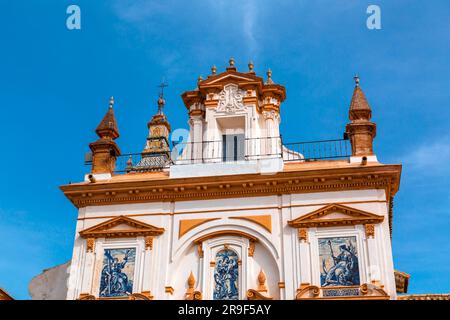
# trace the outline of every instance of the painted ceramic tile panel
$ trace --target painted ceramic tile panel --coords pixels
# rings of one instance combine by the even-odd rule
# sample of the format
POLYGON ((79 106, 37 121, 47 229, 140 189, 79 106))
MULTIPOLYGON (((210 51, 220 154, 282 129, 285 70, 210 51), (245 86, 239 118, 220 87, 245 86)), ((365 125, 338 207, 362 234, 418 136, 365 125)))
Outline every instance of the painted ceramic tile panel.
POLYGON ((347 237, 341 237, 323 238, 319 239, 319 255, 321 272, 320 279, 321 285, 322 287, 333 286, 352 286, 360 284, 359 273, 359 265, 357 248, 355 236, 351 236, 347 237))
POLYGON ((104 252, 103 266, 102 270, 100 288, 100 297, 115 297, 126 296, 132 294, 136 255, 136 248, 126 248, 124 249, 105 249, 104 252))
POLYGON ((239 300, 238 285, 239 274, 238 267, 238 256, 234 251, 226 249, 218 252, 215 259, 214 281, 214 285, 213 300, 239 300))

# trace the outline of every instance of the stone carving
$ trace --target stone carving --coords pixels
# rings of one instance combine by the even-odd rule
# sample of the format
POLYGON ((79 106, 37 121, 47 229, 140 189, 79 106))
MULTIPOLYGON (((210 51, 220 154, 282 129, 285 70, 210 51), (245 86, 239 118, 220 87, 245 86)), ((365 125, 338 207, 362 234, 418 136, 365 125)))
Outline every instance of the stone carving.
POLYGON ((245 95, 245 91, 239 89, 237 85, 232 84, 224 85, 224 89, 220 92, 219 97, 219 102, 218 106, 217 111, 224 111, 228 113, 239 111, 244 109, 243 98, 245 95))

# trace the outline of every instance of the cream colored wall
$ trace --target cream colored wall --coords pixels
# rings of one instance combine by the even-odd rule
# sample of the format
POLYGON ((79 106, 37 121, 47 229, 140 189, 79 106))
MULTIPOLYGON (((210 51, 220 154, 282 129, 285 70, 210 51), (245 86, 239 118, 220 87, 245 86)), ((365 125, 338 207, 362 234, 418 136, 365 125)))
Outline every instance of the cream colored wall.
POLYGON ((246 198, 206 200, 198 201, 168 202, 90 207, 80 209, 68 287, 68 299, 77 299, 82 292, 98 295, 98 275, 101 271, 102 249, 104 245, 133 245, 139 248, 139 268, 135 282, 135 290, 140 291, 150 290, 156 299, 183 299, 187 286, 186 282, 191 270, 197 281, 196 290, 204 291, 205 298, 210 297, 208 276, 211 268, 206 258, 208 250, 212 252, 222 243, 233 243, 242 253, 243 282, 240 288, 257 289, 257 275, 262 268, 265 272, 270 295, 277 299, 294 299, 298 287, 303 283, 318 284, 319 267, 317 253, 317 237, 329 235, 357 235, 360 253, 362 281, 379 280, 391 297, 395 297, 395 287, 388 219, 388 211, 383 190, 360 190, 246 198), (300 243, 297 234, 297 230, 288 226, 287 221, 297 218, 330 203, 342 203, 348 206, 385 216, 384 222, 376 226, 376 236, 371 245, 366 237, 362 226, 354 226, 324 229, 310 229, 308 243, 300 243), (128 215, 132 218, 165 229, 164 233, 153 241, 153 250, 144 250, 144 238, 116 240, 98 240, 94 253, 87 253, 84 239, 79 238, 78 232, 119 215, 128 215), (201 260, 192 241, 211 232, 230 229, 242 231, 258 238, 253 258, 247 255, 248 240, 240 237, 230 237, 203 243, 205 258, 201 260), (183 219, 198 219, 200 218, 220 218, 215 220, 202 224, 179 237, 179 222, 183 219), (270 215, 272 222, 272 232, 253 222, 232 218, 251 215, 270 215), (166 285, 175 289, 173 296, 165 292, 166 285), (277 288, 280 281, 285 282, 285 289, 277 288), (370 265, 375 261, 378 265, 370 265))

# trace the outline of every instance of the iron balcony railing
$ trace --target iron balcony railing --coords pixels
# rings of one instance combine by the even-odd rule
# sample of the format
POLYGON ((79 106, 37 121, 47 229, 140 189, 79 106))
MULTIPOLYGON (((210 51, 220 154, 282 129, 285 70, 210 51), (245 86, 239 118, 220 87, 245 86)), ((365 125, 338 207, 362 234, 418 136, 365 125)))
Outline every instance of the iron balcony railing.
MULTIPOLYGON (((177 143, 172 143, 171 153, 154 155, 138 153, 133 153, 123 154, 117 158, 115 173, 159 171, 174 165, 180 165, 205 163, 232 162, 246 161, 276 158, 281 158, 285 161, 307 161, 328 160, 348 158, 351 156, 351 147, 348 139, 340 139, 287 143, 283 144, 281 137, 265 137, 261 138, 246 138, 240 140, 236 138, 230 141, 212 141, 177 143)), ((90 164, 90 159, 87 158, 86 164, 90 164)))

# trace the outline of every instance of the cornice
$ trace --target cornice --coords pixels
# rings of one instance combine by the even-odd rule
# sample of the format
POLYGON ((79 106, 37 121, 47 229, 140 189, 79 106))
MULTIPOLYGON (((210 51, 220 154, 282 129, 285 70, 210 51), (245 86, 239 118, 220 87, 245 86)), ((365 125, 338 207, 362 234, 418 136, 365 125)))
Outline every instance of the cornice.
POLYGON ((370 166, 361 166, 291 171, 284 171, 272 175, 250 174, 185 178, 172 179, 166 178, 151 180, 147 179, 127 181, 99 181, 95 183, 82 183, 66 185, 60 187, 69 200, 78 208, 93 206, 134 203, 182 201, 244 197, 252 197, 274 195, 350 190, 373 189, 386 189, 387 201, 398 191, 401 169, 401 165, 372 165, 370 166))

